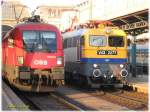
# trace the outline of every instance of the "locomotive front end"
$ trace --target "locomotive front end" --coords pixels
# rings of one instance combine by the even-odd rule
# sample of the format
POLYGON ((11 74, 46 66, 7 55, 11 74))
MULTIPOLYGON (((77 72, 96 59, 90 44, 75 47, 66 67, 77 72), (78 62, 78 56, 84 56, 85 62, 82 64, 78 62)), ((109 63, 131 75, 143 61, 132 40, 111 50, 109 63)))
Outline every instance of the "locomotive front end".
MULTIPOLYGON (((18 77, 19 82, 26 84, 32 85, 43 86, 43 88, 48 86, 55 87, 62 85, 63 85, 64 73, 64 61, 62 48, 60 43, 58 42, 61 42, 60 36, 57 31, 53 30, 48 30, 43 29, 39 30, 34 29, 32 30, 23 30, 22 33, 22 39, 24 51, 23 53, 23 57, 18 57, 18 64, 20 64, 20 66, 18 66, 18 77)), ((41 91, 43 90, 38 90, 41 91)))
POLYGON ((5 48, 7 52, 4 53, 5 61, 4 65, 5 65, 3 68, 5 72, 5 77, 10 83, 12 85, 20 89, 20 90, 38 92, 43 92, 54 91, 54 88, 64 84, 64 56, 62 44, 62 39, 60 31, 54 26, 49 24, 42 23, 36 22, 38 23, 29 23, 18 25, 13 29, 5 40, 12 40, 10 41, 6 41, 5 48), (9 57, 7 56, 10 55, 9 57))
POLYGON ((77 29, 73 31, 67 32, 63 35, 64 41, 65 64, 65 79, 66 83, 73 83, 77 84, 77 83, 82 85, 85 84, 93 88, 98 88, 102 86, 109 85, 117 86, 121 87, 126 81, 127 76, 128 78, 128 71, 127 44, 127 40, 125 32, 118 28, 110 25, 107 25, 107 22, 102 23, 102 25, 99 21, 93 22, 95 21, 91 21, 85 25, 84 23, 82 28, 81 29, 77 29))
POLYGON ((91 69, 91 76, 89 73, 88 77, 89 75, 88 79, 91 86, 93 84, 102 85, 122 85, 123 87, 123 83, 126 79, 128 75, 127 48, 126 34, 121 30, 117 29, 109 28, 109 33, 107 29, 99 30, 99 32, 97 31, 91 31, 90 35, 85 38, 85 42, 86 40, 88 44, 85 44, 82 51, 82 55, 81 62, 86 63, 88 63, 89 66, 88 69, 91 69))

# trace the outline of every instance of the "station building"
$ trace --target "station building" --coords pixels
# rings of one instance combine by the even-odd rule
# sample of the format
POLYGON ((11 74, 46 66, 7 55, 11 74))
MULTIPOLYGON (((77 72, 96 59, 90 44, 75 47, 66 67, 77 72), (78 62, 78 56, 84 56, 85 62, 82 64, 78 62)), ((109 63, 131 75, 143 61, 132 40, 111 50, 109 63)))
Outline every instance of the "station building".
POLYGON ((56 25, 59 29, 64 30, 70 26, 72 21, 70 20, 74 18, 74 16, 78 14, 78 10, 74 9, 74 7, 72 6, 66 6, 68 5, 64 6, 66 5, 61 6, 50 4, 46 4, 48 5, 42 5, 37 7, 34 11, 35 15, 40 15, 43 20, 44 18, 44 22, 45 22, 56 25))
POLYGON ((1 1, 2 12, 1 21, 2 19, 2 23, 3 27, 2 25, 2 30, 5 31, 12 27, 18 23, 25 17, 29 17, 30 15, 29 8, 27 6, 23 5, 21 1, 19 0, 5 0, 1 1))
POLYGON ((148 0, 84 0, 84 1, 76 5, 76 8, 79 9, 80 13, 80 19, 79 17, 80 22, 83 22, 90 19, 107 20, 121 16, 129 14, 135 12, 143 10, 148 9, 148 4, 149 4, 148 0))

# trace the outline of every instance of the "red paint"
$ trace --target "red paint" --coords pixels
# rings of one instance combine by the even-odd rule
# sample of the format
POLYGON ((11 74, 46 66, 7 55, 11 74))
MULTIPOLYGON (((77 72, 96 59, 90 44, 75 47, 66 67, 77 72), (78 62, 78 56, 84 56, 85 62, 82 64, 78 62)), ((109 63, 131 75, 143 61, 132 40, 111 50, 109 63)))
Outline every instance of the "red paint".
MULTIPOLYGON (((64 56, 63 52, 62 41, 61 33, 55 26, 47 24, 41 23, 31 23, 29 24, 25 24, 19 25, 13 28, 10 32, 11 33, 6 34, 3 38, 2 48, 3 58, 3 64, 9 65, 12 66, 27 66, 32 68, 41 69, 48 69, 53 68, 58 66, 56 60, 57 62, 57 57, 62 57, 64 56), (27 52, 23 49, 22 32, 24 30, 30 30, 47 31, 52 31, 56 32, 57 38, 56 36, 57 44, 56 42, 57 47, 57 51, 55 53, 51 53, 35 52, 27 52), (11 35, 14 39, 14 47, 12 48, 8 47, 8 41, 7 41, 10 36, 11 38, 11 35), (17 60, 18 56, 24 57, 24 63, 23 65, 19 65, 17 60), (40 60, 39 63, 37 60, 40 60), (36 60, 36 63, 35 61, 36 60), (40 64, 37 64, 38 63, 40 64)), ((63 66, 64 66, 64 64, 60 65, 63 66)))

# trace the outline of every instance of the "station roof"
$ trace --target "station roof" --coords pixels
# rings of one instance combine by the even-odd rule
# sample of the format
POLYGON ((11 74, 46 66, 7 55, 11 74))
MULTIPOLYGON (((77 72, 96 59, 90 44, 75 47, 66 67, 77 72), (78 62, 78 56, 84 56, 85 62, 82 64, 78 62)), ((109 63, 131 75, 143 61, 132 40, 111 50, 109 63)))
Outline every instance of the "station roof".
POLYGON ((2 32, 6 32, 12 29, 13 27, 6 25, 2 25, 2 32))
POLYGON ((125 15, 115 18, 108 20, 110 21, 116 26, 118 26, 122 29, 126 31, 127 33, 136 36, 134 35, 139 35, 139 34, 148 32, 148 9, 144 9, 146 10, 143 10, 136 12, 126 15, 125 15))

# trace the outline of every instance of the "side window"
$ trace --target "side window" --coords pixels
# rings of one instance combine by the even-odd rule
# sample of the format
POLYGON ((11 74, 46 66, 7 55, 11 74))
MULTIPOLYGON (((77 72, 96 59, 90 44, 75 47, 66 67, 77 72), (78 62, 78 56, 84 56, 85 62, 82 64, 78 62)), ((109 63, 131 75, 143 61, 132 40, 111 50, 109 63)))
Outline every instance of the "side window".
POLYGON ((70 38, 70 47, 73 47, 73 38, 70 38))
POLYGON ((73 47, 76 47, 77 45, 77 38, 75 36, 73 39, 73 47))
POLYGON ((13 48, 14 46, 14 39, 12 34, 10 34, 10 36, 8 38, 8 47, 13 48))
POLYGON ((77 47, 79 45, 80 41, 80 37, 73 37, 72 40, 73 38, 72 42, 73 41, 72 45, 73 47, 77 47))
POLYGON ((77 47, 80 42, 81 41, 79 37, 71 37, 73 38, 69 38, 65 39, 63 43, 64 47, 64 48, 77 47))
POLYGON ((63 44, 64 48, 67 48, 67 39, 65 39, 63 44))
POLYGON ((71 40, 73 39, 69 38, 67 40, 67 48, 70 48, 71 46, 71 40))

